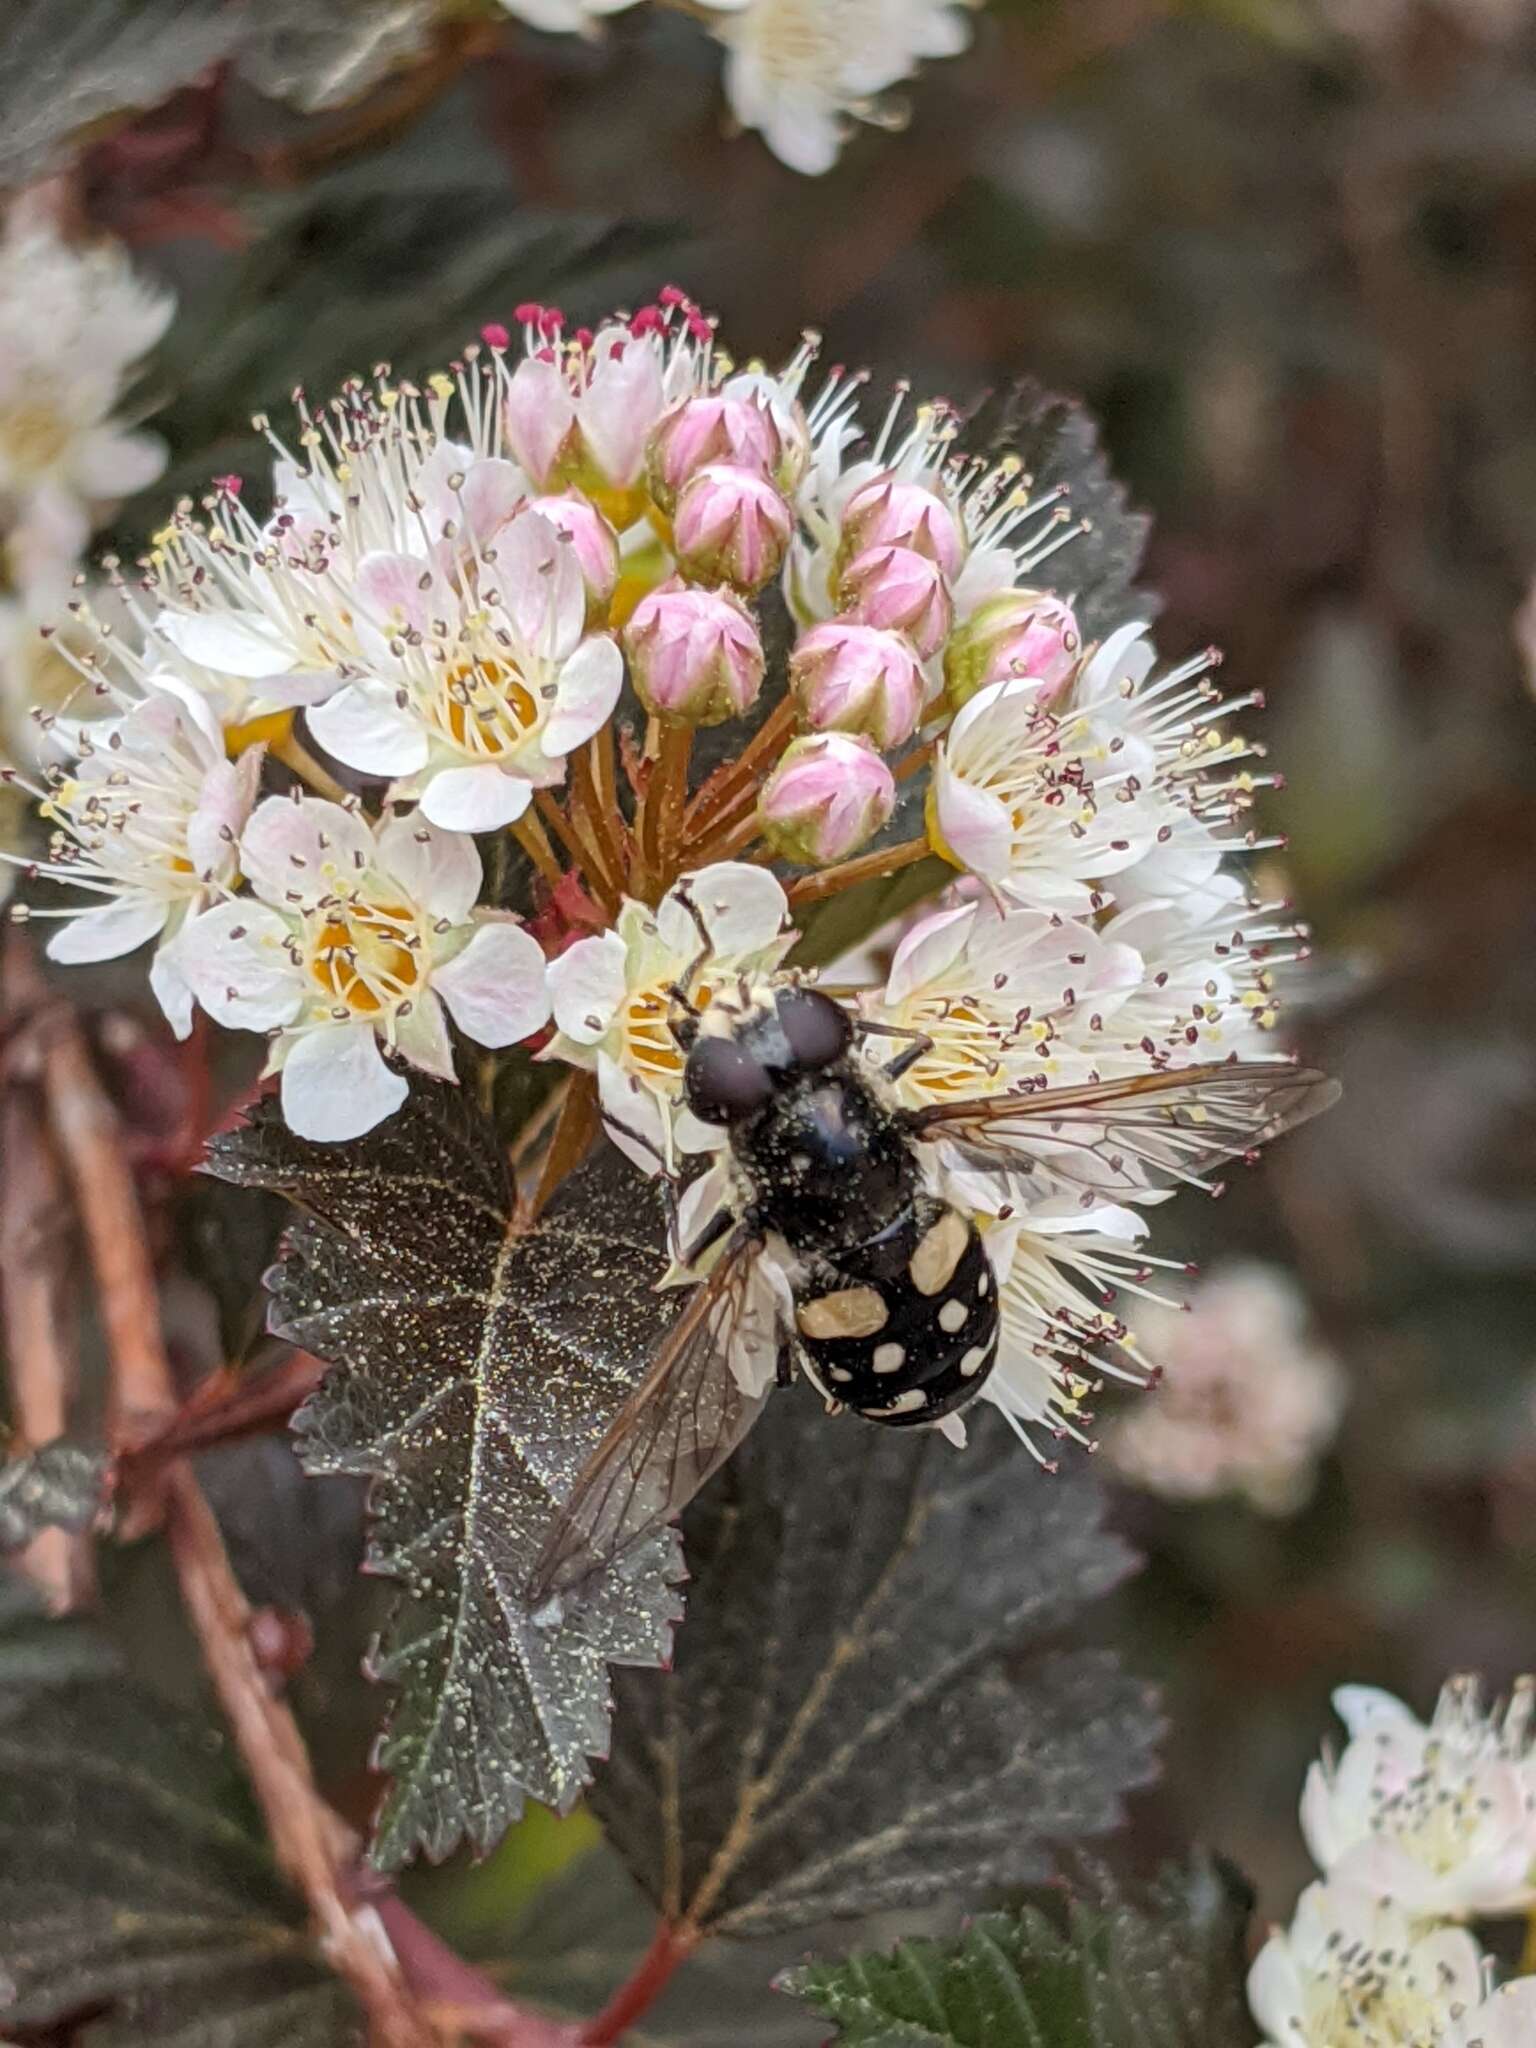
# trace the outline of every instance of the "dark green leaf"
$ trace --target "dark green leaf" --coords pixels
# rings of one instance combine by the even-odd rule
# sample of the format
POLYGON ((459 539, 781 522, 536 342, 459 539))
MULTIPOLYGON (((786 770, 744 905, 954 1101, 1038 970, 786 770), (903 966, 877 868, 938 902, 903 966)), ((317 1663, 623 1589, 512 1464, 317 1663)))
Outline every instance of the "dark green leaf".
POLYGON ((1100 1525, 1100 1495, 1087 1475, 1046 1477, 1033 1466, 998 1416, 980 1416, 964 1452, 934 1434, 879 1431, 847 1417, 829 1421, 807 1393, 778 1396, 743 1450, 684 1520, 692 1587, 676 1668, 665 1677, 621 1676, 613 1755, 599 1773, 592 1804, 666 1918, 748 1935, 941 1897, 961 1905, 994 1887, 1047 1875, 1050 1841, 1095 1834, 1117 1824, 1122 1792, 1150 1777, 1158 1719, 1147 1687, 1123 1675, 1107 1652, 1050 1646, 1046 1636, 1125 1574, 1132 1558, 1100 1525))
POLYGON ((1100 445, 1097 425, 1083 407, 1049 392, 1033 379, 1024 379, 981 409, 969 443, 1017 453, 1032 481, 1032 497, 1060 488, 1072 517, 1089 525, 1051 558, 1045 580, 1072 598, 1080 624, 1088 638, 1097 639, 1132 619, 1152 619, 1160 608, 1155 597, 1134 587, 1150 531, 1150 516, 1128 509, 1125 489, 1112 475, 1100 445))
POLYGON ((250 28, 252 5, 238 0, 7 0, 0 42, 0 190, 22 184, 53 167, 79 131, 110 116, 151 107, 230 55, 250 28))
POLYGON ((336 1366, 297 1420, 309 1472, 363 1474, 372 1480, 368 1568, 402 1582, 405 1591, 374 1660, 375 1675, 399 1690, 376 1760, 393 1781, 379 1821, 378 1860, 395 1865, 419 1846, 440 1857, 464 1839, 485 1848, 518 1816, 525 1793, 566 1808, 588 1779, 587 1756, 607 1747, 608 1662, 653 1663, 665 1658, 680 1605, 676 1536, 658 1533, 613 1570, 533 1615, 521 1596, 555 1509, 632 1384, 676 1303, 651 1291, 664 1261, 660 1212, 635 1175, 608 1150, 570 1180, 538 1229, 516 1236, 508 1164, 494 1130, 460 1090, 417 1082, 406 1107, 356 1144, 318 1145, 293 1137, 272 1104, 260 1105, 250 1126, 214 1142, 210 1170, 233 1182, 283 1192, 305 1212, 272 1283, 280 1333, 336 1366))
MULTIPOLYGON (((656 1915, 615 1853, 599 1844, 539 1892, 519 1919, 476 1957, 510 1998, 565 2016, 582 2020, 601 2010, 642 1959, 655 1931, 656 1915)), ((639 2025, 624 2034, 625 2048, 780 2048, 807 2048, 818 2039, 814 2021, 771 1988, 776 1972, 805 1955, 806 1939, 799 1934, 764 1943, 708 1943, 686 1962, 639 2025)))
POLYGON ((1072 1900, 1065 1923, 1033 1907, 979 1919, 953 1942, 912 1941, 885 1955, 859 1955, 786 1973, 779 1987, 807 2000, 836 2024, 845 2048, 1251 2048, 1254 2032, 1244 1998, 1244 1932, 1252 1899, 1230 1872, 1203 1862, 1164 1877, 1140 1901, 1126 1901, 1101 1884, 1095 1901, 1072 1900))
POLYGON ((42 1623, 0 1586, 0 2011, 9 2027, 45 2026, 89 2014, 76 2038, 94 2048, 140 2048, 146 2041, 183 2048, 340 2048, 361 2038, 351 2005, 309 1938, 304 1907, 279 1876, 253 1817, 244 1783, 219 1738, 121 1677, 100 1638, 79 1623, 42 1623))
POLYGON ((61 1439, 0 1467, 0 1552, 21 1549, 45 1527, 56 1526, 78 1532, 90 1528, 100 1509, 106 1458, 61 1439))

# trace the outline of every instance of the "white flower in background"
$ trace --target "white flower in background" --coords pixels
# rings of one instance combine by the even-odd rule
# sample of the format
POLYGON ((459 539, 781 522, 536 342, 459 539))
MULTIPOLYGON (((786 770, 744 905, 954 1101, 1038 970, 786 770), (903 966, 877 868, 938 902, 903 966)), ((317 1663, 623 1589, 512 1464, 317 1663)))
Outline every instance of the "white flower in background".
POLYGON ((453 1080, 452 1048, 444 1012, 476 1043, 498 1049, 537 1032, 549 1015, 542 949, 518 923, 474 912, 483 878, 480 856, 469 838, 437 829, 418 815, 388 817, 375 828, 355 811, 322 800, 273 797, 259 805, 241 837, 238 861, 256 896, 225 901, 187 924, 176 949, 178 964, 203 1007, 221 1024, 275 1035, 268 1071, 280 1071, 283 1118, 298 1135, 323 1141, 358 1137, 405 1101, 408 1083, 382 1058, 381 1045, 430 1075, 453 1080))
POLYGON ((1536 1903, 1536 1681, 1522 1680, 1506 1708, 1484 1712, 1476 1680, 1463 1677, 1448 1682, 1426 1727, 1394 1696, 1370 1687, 1347 1686, 1334 1694, 1334 1704, 1351 1737, 1337 1761, 1316 1763, 1309 1772, 1301 1807, 1302 1828, 1314 1859, 1329 1876, 1391 1894, 1406 1911, 1423 1918, 1447 1919, 1526 1912, 1536 1903))
POLYGON ((393 777, 391 797, 418 799, 428 821, 448 829, 479 833, 516 821, 536 789, 562 781, 565 755, 588 739, 612 713, 622 687, 623 661, 616 643, 605 635, 587 636, 585 587, 575 549, 540 515, 525 512, 510 521, 479 557, 479 580, 472 594, 418 555, 374 553, 360 563, 355 583, 367 674, 343 687, 308 715, 314 736, 339 760, 364 772, 393 777))
POLYGON ((635 0, 500 0, 504 10, 529 25, 547 33, 590 33, 599 19, 622 11, 635 4, 635 0))
POLYGON ((1529 2048, 1536 2039, 1536 1977, 1528 1977, 1507 1984, 1489 1994, 1479 2005, 1452 2023, 1435 2048, 1529 2048))
POLYGON ((1314 1883, 1301 1896, 1290 1928, 1273 1933, 1252 1966, 1248 1981, 1249 2006, 1264 2035, 1263 2048, 1442 2048, 1450 2030, 1482 2001, 1483 1963, 1473 1938, 1460 1928, 1426 1928, 1399 1904, 1351 1885, 1314 1883))
POLYGON ((1005 1092, 1014 1086, 1087 1080, 1095 1069, 1096 1041, 1146 976, 1142 956, 1128 945, 1106 941, 1090 925, 1032 910, 999 911, 989 902, 973 902, 932 912, 912 927, 896 946, 883 989, 862 992, 859 1007, 866 1018, 930 1037, 934 1044, 897 1084, 902 1100, 914 1104, 1005 1092))
POLYGON ((698 1008, 738 978, 757 979, 776 969, 790 942, 788 901, 779 882, 761 866, 724 861, 682 878, 654 911, 631 900, 622 905, 613 930, 578 941, 550 965, 547 978, 557 1032, 542 1057, 563 1059, 597 1073, 602 1106, 615 1142, 649 1175, 670 1162, 679 1143, 687 1150, 714 1148, 721 1133, 696 1122, 679 1104, 684 1058, 671 1029, 674 985, 685 985, 691 968, 698 970, 688 995, 698 1008))
POLYGON ((0 505, 13 569, 31 583, 51 560, 72 565, 87 540, 96 510, 151 483, 164 467, 165 447, 156 437, 126 430, 113 420, 129 370, 160 338, 173 315, 174 301, 136 277, 123 250, 110 243, 72 246, 32 210, 16 210, 0 246, 0 505))
POLYGON ((1252 1261, 1219 1268, 1197 1285, 1187 1312, 1147 1302, 1132 1318, 1140 1349, 1162 1372, 1156 1397, 1117 1418, 1105 1433, 1105 1454, 1122 1477, 1173 1500, 1202 1500, 1237 1494, 1264 1513, 1289 1514, 1304 1504, 1314 1485, 1317 1461, 1335 1435, 1347 1393, 1340 1367, 1308 1333, 1305 1297, 1285 1273, 1252 1261))
POLYGON ((176 963, 176 944, 187 920, 235 878, 239 835, 256 796, 262 750, 250 748, 236 763, 226 759, 219 726, 199 700, 158 693, 120 719, 80 725, 65 732, 74 759, 33 792, 53 830, 49 856, 38 869, 50 879, 87 893, 87 903, 65 912, 32 913, 66 917, 46 945, 50 959, 75 965, 117 958, 152 940, 158 941, 149 976, 155 995, 180 1037, 191 1025, 191 999, 176 963))
POLYGON ((929 832, 936 851, 1010 901, 1078 916, 1098 906, 1099 884, 1151 851, 1168 810, 1150 749, 1102 721, 1072 710, 1059 718, 1043 707, 1028 679, 1013 679, 983 688, 963 706, 939 744, 929 798, 929 832))
POLYGON ((854 119, 881 123, 877 96, 912 73, 922 60, 957 55, 970 41, 966 11, 976 0, 751 0, 749 5, 727 17, 715 32, 727 49, 725 86, 731 109, 743 126, 760 130, 772 151, 793 170, 816 177, 832 167, 854 119))

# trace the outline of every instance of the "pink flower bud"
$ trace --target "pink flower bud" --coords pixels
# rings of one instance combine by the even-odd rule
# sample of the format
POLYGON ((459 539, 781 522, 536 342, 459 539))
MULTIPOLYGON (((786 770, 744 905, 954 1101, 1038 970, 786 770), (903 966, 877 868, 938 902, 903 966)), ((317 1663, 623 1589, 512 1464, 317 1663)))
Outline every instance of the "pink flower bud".
POLYGON ((757 591, 777 573, 787 548, 793 526, 791 511, 783 495, 768 479, 739 466, 710 463, 694 475, 679 496, 673 518, 673 549, 682 570, 693 580, 725 580, 745 592, 757 591))
POLYGON ((789 669, 791 686, 811 726, 818 730, 867 734, 880 749, 900 746, 918 727, 927 693, 926 680, 913 649, 902 635, 854 620, 835 619, 810 628, 800 638, 792 654, 789 669))
POLYGON ((886 824, 894 808, 896 792, 892 771, 867 739, 851 734, 830 731, 791 742, 759 796, 759 822, 764 838, 776 852, 803 865, 818 866, 840 861, 858 850, 886 824))
POLYGON ((840 559, 849 561, 873 546, 907 547, 935 562, 947 580, 954 581, 967 553, 966 537, 957 515, 937 492, 887 472, 870 480, 853 494, 843 514, 840 559))
POLYGON ((947 585, 936 562, 908 547, 887 546, 868 549, 851 561, 840 578, 839 591, 844 606, 871 625, 906 634, 924 660, 937 652, 948 636, 953 622, 953 605, 947 585))
POLYGON ((1017 587, 985 601, 950 638, 944 655, 945 689, 950 706, 956 711, 981 689, 995 682, 1027 677, 1037 684, 1037 703, 1044 708, 1054 702, 1072 681, 1082 652, 1081 637, 1072 607, 1048 591, 1017 587))
POLYGON ((635 690, 648 711, 668 722, 699 726, 716 725, 742 713, 754 702, 764 677, 765 659, 756 624, 742 602, 730 591, 693 588, 674 578, 641 599, 623 632, 635 690))
POLYGON ((610 524, 589 500, 577 493, 537 498, 528 508, 546 518, 572 546, 577 557, 587 592, 587 616, 589 625, 607 624, 609 606, 620 576, 620 543, 610 524))
POLYGON ((686 483, 705 465, 727 464, 748 470, 754 474, 774 477, 784 452, 780 433, 766 405, 755 400, 714 395, 686 399, 663 418, 651 439, 648 466, 652 497, 669 512, 686 483))

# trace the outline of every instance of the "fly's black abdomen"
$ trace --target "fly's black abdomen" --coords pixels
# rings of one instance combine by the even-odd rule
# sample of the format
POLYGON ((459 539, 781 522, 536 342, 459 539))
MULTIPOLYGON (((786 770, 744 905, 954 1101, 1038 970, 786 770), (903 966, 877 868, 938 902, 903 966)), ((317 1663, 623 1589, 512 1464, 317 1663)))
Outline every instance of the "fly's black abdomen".
POLYGON ((919 1195, 883 1230, 863 1242, 815 1258, 796 1302, 797 1341, 807 1373, 824 1393, 872 1420, 896 1426, 922 1425, 962 1408, 979 1392, 996 1359, 998 1323, 995 1279, 975 1225, 962 1214, 934 1197, 919 1195))
POLYGON ((735 1154, 755 1185, 758 1212, 797 1252, 820 1252, 871 1240, 911 1205, 920 1178, 912 1148, 892 1116, 854 1072, 844 1066, 783 1089, 747 1127, 732 1134, 735 1154))

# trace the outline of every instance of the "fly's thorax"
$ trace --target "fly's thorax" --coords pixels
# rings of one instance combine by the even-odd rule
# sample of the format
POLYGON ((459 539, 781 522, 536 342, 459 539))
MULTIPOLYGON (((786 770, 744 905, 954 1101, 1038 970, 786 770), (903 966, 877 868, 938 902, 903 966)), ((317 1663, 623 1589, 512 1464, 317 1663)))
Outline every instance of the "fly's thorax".
POLYGON ((898 1122, 865 1079, 856 1060, 850 1058, 777 1089, 756 1117, 731 1131, 731 1148, 753 1187, 756 1207, 764 1220, 797 1252, 857 1244, 877 1236, 911 1203, 920 1186, 921 1172, 915 1151, 898 1122))

